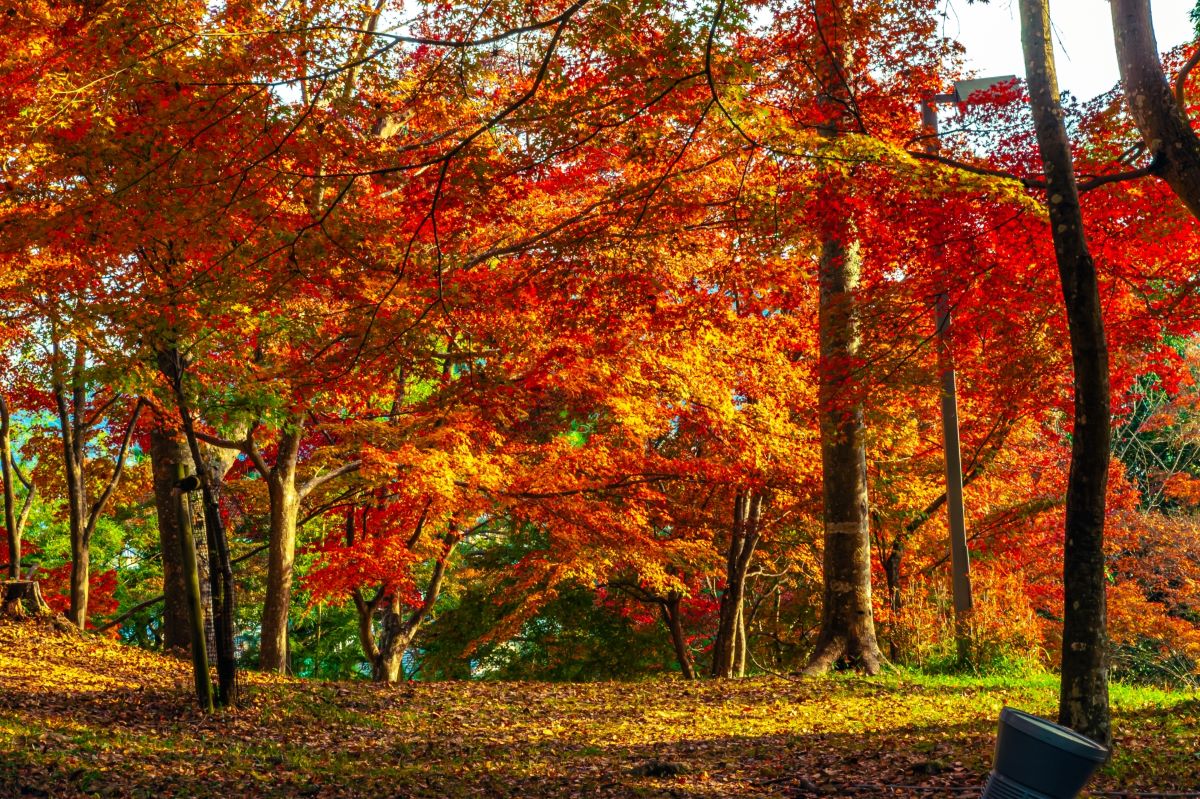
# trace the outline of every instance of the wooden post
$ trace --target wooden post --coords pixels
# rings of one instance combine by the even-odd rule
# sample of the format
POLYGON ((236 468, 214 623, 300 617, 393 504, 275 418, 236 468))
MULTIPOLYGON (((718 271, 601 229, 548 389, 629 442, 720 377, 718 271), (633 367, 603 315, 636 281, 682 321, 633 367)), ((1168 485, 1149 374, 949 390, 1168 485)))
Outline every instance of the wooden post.
POLYGON ((937 332, 945 461, 947 507, 949 524, 952 578, 952 589, 957 653, 960 665, 966 665, 969 659, 969 633, 967 621, 973 604, 963 498, 963 483, 956 392, 956 378, 950 346, 950 310, 947 293, 940 293, 936 300, 936 328, 937 332))

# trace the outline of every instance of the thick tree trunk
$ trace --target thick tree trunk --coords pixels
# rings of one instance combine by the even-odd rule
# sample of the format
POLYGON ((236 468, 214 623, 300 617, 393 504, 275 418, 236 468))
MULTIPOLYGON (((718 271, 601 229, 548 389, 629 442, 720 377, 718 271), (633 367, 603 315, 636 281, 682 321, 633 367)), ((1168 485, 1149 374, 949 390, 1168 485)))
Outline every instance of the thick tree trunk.
POLYGON ((824 243, 819 266, 820 385, 819 389, 824 507, 823 598, 821 629, 805 674, 819 674, 842 662, 873 675, 881 669, 881 658, 875 634, 871 591, 865 429, 859 389, 852 374, 860 346, 855 295, 861 270, 857 243, 846 243, 847 233, 830 230, 824 243))
POLYGON ((1152 22, 1150 0, 1111 0, 1112 23, 1119 67, 1126 101, 1132 117, 1151 155, 1158 160, 1157 173, 1165 180, 1194 216, 1200 219, 1200 142, 1164 73, 1159 55, 1152 22))
POLYGON ((1067 488, 1064 560, 1064 624, 1059 722, 1107 746, 1112 744, 1108 700, 1105 574, 1103 542, 1106 490, 1110 448, 1110 408, 1108 356, 1095 266, 1086 241, 1068 136, 1063 122, 1052 50, 1047 0, 1019 0, 1022 34, 1032 111, 1047 184, 1049 216, 1067 316, 1074 376, 1074 420, 1071 462, 1067 488))
MULTIPOLYGON (((841 662, 875 675, 880 670, 881 657, 876 640, 871 599, 870 558, 864 418, 860 391, 854 375, 860 344, 856 291, 860 280, 861 258, 850 220, 826 210, 821 232, 822 250, 818 266, 819 298, 819 401, 824 507, 823 600, 821 626, 814 652, 804 671, 807 675, 821 673, 841 662)), ((831 119, 820 132, 831 139, 841 134, 838 127, 853 124, 847 110, 851 107, 847 75, 848 45, 845 27, 849 5, 839 0, 818 0, 813 12, 820 34, 816 72, 831 119)), ((829 184, 824 192, 831 207, 837 204, 839 187, 829 184)))
POLYGON ((744 610, 746 579, 753 554, 759 540, 763 497, 761 493, 739 491, 735 498, 729 545, 726 552, 725 587, 720 599, 718 628, 713 647, 711 676, 721 678, 741 677, 744 673, 744 610))
POLYGON ((377 653, 373 663, 372 677, 375 682, 397 683, 403 675, 403 656, 409 647, 417 629, 417 625, 409 626, 403 617, 403 609, 398 596, 393 595, 389 604, 384 609, 377 653))
POLYGON ((260 669, 285 673, 287 669, 287 634, 300 499, 295 482, 295 468, 301 430, 280 434, 277 463, 268 478, 270 502, 270 517, 267 585, 261 625, 260 669))
MULTIPOLYGON (((162 641, 164 649, 187 650, 191 647, 191 625, 180 541, 180 521, 177 511, 174 490, 179 464, 190 465, 190 457, 182 440, 167 428, 156 426, 150 432, 149 440, 158 531, 163 567, 163 591, 164 597, 162 641)), ((200 577, 202 586, 207 575, 200 577)))
POLYGON ((673 592, 659 604, 665 626, 669 630, 682 677, 688 680, 694 680, 696 675, 687 641, 682 628, 681 609, 682 595, 677 592, 673 592))

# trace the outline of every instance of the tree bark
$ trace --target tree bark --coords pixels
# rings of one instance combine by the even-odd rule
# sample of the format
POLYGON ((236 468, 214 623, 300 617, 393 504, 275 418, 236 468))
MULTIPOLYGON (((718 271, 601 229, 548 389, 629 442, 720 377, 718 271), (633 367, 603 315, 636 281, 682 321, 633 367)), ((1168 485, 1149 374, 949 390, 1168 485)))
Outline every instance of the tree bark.
POLYGON ((227 542, 219 510, 219 476, 212 474, 200 448, 183 382, 188 362, 174 346, 166 346, 158 350, 157 361, 160 370, 171 383, 184 433, 202 489, 206 535, 209 550, 214 560, 210 582, 212 592, 213 620, 216 636, 216 661, 218 677, 217 704, 225 707, 238 705, 239 696, 234 620, 236 613, 236 592, 227 542))
POLYGON ((372 665, 372 677, 374 681, 392 684, 398 683, 402 675, 403 655, 408 648, 416 631, 416 627, 408 628, 403 615, 403 608, 397 595, 393 594, 388 605, 384 608, 378 650, 372 665))
POLYGON ((39 615, 50 614, 51 610, 42 597, 39 583, 35 580, 5 580, 0 582, 0 613, 7 616, 16 617, 22 617, 28 614, 39 615))
POLYGON ((882 659, 876 639, 872 605, 864 417, 858 388, 851 372, 860 348, 855 292, 859 281, 860 265, 857 243, 846 244, 845 232, 830 231, 824 243, 820 263, 820 387, 821 439, 824 509, 823 596, 821 626, 813 655, 805 669, 805 674, 820 674, 842 662, 871 674, 879 673, 882 659))
POLYGON ((669 630, 682 677, 688 680, 694 680, 696 675, 687 641, 682 628, 681 609, 682 595, 678 592, 672 592, 658 604, 665 624, 669 630))
POLYGON ((151 429, 149 438, 157 523, 163 567, 163 593, 164 597, 162 641, 164 649, 188 651, 191 645, 191 625, 180 539, 180 520, 178 516, 174 491, 178 466, 191 462, 186 447, 177 435, 160 424, 151 429))
POLYGON ((197 568, 190 508, 185 507, 188 501, 185 494, 179 486, 187 474, 187 468, 184 462, 178 460, 175 465, 176 484, 172 491, 175 507, 175 517, 177 521, 176 540, 180 554, 180 565, 187 609, 191 653, 193 662, 194 683, 199 705, 202 710, 209 713, 214 712, 213 695, 208 663, 205 627, 205 618, 200 587, 200 578, 197 568))
POLYGON ((1067 487, 1064 559, 1064 622, 1059 722, 1104 745, 1112 745, 1108 697, 1104 536, 1105 501, 1110 449, 1110 409, 1108 357, 1096 271, 1085 236, 1069 140, 1063 120, 1054 65, 1047 0, 1019 0, 1022 36, 1032 112, 1046 181, 1049 215, 1068 323, 1074 378, 1074 420, 1071 461, 1067 487))
POLYGON ((54 356, 52 387, 58 417, 63 455, 64 477, 66 483, 71 560, 69 591, 70 602, 67 617, 70 622, 81 629, 86 626, 90 564, 90 538, 87 534, 87 495, 83 472, 84 448, 80 439, 83 433, 82 414, 86 397, 83 380, 84 350, 77 343, 71 366, 69 380, 63 369, 64 357, 56 334, 53 342, 54 356))
POLYGON ((744 675, 744 610, 746 579, 754 551, 759 541, 763 496, 761 492, 739 491, 735 498, 729 544, 726 552, 725 587, 720 599, 718 628, 713 647, 711 675, 718 678, 740 677, 744 675))
POLYGON ((296 483, 296 471, 300 440, 303 432, 302 419, 293 419, 289 425, 279 436, 275 463, 265 476, 267 482, 270 502, 270 514, 267 589, 261 622, 260 669, 286 674, 288 667, 287 635, 300 499, 296 483))
POLYGON ((458 533, 453 528, 448 534, 443 548, 435 563, 421 606, 415 609, 405 618, 399 597, 393 593, 390 597, 383 613, 382 628, 373 662, 372 677, 376 682, 397 683, 403 675, 403 657, 439 597, 449 560, 458 540, 458 533))
POLYGON ((1111 13, 1117 57, 1126 102, 1132 117, 1152 157, 1158 160, 1157 171, 1195 217, 1200 218, 1200 142, 1164 73, 1156 42, 1149 0, 1111 0, 1111 13))
MULTIPOLYGON (((819 392, 824 511, 823 596, 821 628, 805 674, 820 674, 842 662, 872 675, 879 671, 881 660, 875 633, 871 599, 870 558, 864 413, 854 370, 860 347, 857 295, 862 261, 851 223, 843 215, 826 211, 821 227, 822 248, 818 266, 819 298, 819 392)), ((819 0, 814 11, 820 36, 816 72, 831 119, 820 132, 829 139, 839 135, 839 126, 852 124, 848 111, 852 106, 846 79, 847 45, 844 29, 848 9, 840 0, 819 0)), ((839 187, 830 183, 823 192, 830 206, 837 206, 839 187)))

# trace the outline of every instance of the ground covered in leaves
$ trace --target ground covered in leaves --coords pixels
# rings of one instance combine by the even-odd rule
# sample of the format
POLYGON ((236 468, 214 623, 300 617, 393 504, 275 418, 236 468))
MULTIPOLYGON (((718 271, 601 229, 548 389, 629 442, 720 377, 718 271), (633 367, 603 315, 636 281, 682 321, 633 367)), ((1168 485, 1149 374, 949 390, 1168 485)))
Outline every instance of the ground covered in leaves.
MULTIPOLYGON (((996 715, 1005 703, 1050 716, 1055 703, 1052 677, 1020 681, 904 677, 795 680, 772 677, 737 681, 556 684, 454 682, 385 688, 363 683, 324 683, 245 674, 245 706, 206 718, 195 709, 190 687, 190 664, 105 641, 66 634, 38 621, 0 622, 0 796, 377 797, 628 797, 977 796, 990 763, 996 715)), ((1194 695, 1117 688, 1114 693, 1119 752, 1095 786, 1098 796, 1134 791, 1200 796, 1200 702, 1194 695)))

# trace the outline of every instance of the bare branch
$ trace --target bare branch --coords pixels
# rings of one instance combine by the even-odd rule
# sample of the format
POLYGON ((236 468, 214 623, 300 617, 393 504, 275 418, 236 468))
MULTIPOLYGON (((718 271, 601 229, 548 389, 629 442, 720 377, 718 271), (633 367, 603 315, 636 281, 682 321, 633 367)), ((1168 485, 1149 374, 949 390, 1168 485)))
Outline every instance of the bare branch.
POLYGON ((128 450, 140 412, 146 403, 140 397, 136 403, 128 423, 115 461, 113 474, 104 489, 101 495, 91 507, 84 530, 85 541, 93 533, 101 513, 111 497, 122 475, 128 450))
POLYGON ((1174 92, 1177 103, 1180 110, 1185 116, 1187 115, 1186 104, 1186 82, 1190 73, 1200 61, 1200 46, 1197 49, 1180 70, 1176 78, 1174 88, 1174 92))

